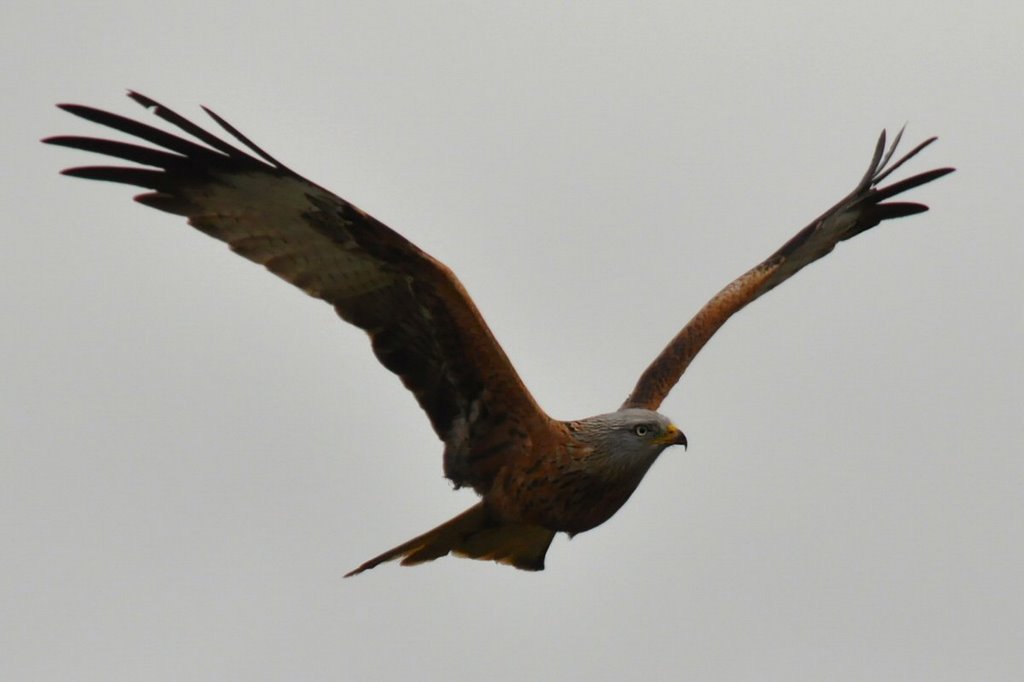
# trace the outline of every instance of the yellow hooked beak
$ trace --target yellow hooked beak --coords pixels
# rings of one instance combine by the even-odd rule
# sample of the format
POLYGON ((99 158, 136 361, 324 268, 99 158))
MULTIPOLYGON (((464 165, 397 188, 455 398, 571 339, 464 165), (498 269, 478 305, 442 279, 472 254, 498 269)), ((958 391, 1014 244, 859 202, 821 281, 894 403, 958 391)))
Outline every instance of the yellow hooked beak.
POLYGON ((688 446, 686 437, 680 429, 671 423, 664 434, 653 441, 657 444, 666 446, 675 445, 682 445, 684 449, 688 446))

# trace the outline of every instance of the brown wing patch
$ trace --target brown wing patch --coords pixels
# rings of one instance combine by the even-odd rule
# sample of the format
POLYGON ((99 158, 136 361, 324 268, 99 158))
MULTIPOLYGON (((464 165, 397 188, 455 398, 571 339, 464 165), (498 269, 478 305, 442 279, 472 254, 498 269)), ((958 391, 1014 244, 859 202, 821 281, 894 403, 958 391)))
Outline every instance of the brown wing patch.
POLYGON ((777 258, 775 263, 768 262, 760 264, 732 282, 709 301, 680 331, 641 375, 633 391, 622 408, 640 407, 656 410, 706 343, 731 316, 755 298, 768 280, 777 270, 780 264, 777 258))

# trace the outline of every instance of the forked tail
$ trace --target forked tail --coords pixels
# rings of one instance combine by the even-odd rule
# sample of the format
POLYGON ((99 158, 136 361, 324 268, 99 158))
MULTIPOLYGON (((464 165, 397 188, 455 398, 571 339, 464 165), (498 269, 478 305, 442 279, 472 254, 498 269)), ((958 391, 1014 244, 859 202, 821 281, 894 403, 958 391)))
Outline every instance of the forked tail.
POLYGON ((519 524, 503 524, 493 520, 482 501, 447 522, 364 563, 344 576, 350 577, 385 562, 401 558, 401 565, 413 565, 433 560, 451 553, 469 558, 495 561, 531 571, 543 570, 545 554, 556 532, 539 526, 519 524))

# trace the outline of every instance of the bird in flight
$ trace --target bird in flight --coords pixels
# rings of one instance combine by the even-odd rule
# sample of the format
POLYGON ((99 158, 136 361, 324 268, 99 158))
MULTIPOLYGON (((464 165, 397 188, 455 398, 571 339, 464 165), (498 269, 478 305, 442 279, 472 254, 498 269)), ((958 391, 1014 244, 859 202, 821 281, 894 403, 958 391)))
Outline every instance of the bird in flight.
POLYGON ((481 498, 477 504, 441 525, 371 559, 349 572, 348 577, 395 559, 408 566, 450 554, 505 563, 525 570, 542 571, 548 548, 556 533, 578 534, 604 523, 627 501, 658 456, 669 446, 688 444, 683 432, 657 409, 705 343, 735 312, 831 251, 838 244, 885 221, 927 211, 923 204, 887 200, 953 172, 952 168, 933 169, 883 187, 883 180, 936 139, 931 137, 893 161, 902 131, 887 148, 883 130, 868 168, 854 190, 758 264, 713 296, 667 345, 642 374, 623 404, 614 412, 563 422, 547 415, 530 394, 461 283, 446 266, 361 209, 290 170, 209 109, 203 110, 237 142, 229 143, 144 95, 129 91, 129 97, 186 135, 175 134, 119 115, 77 104, 57 105, 69 113, 147 142, 149 146, 91 137, 58 135, 43 142, 105 155, 139 165, 72 167, 63 174, 137 186, 148 190, 134 199, 153 208, 185 217, 191 226, 229 245, 230 249, 333 307, 341 318, 368 333, 375 357, 411 391, 443 444, 443 471, 456 487, 471 486, 481 498))

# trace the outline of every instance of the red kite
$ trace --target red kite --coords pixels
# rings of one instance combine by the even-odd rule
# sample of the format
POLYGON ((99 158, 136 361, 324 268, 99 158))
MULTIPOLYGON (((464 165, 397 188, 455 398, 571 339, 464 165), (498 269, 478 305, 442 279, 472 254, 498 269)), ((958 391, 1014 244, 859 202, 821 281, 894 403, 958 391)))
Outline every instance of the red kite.
POLYGON ((844 241, 887 220, 927 211, 925 204, 884 201, 952 172, 952 168, 938 168, 883 187, 879 184, 936 138, 928 139, 891 164, 900 136, 886 150, 884 130, 878 141, 869 168, 854 190, 763 261, 721 290, 689 321, 642 375, 618 411, 573 421, 554 420, 537 405, 456 276, 444 265, 359 208, 289 170, 212 111, 205 111, 248 151, 230 144, 145 96, 130 91, 128 96, 192 138, 178 136, 121 116, 81 105, 58 105, 67 112, 148 142, 150 146, 79 136, 51 137, 43 142, 99 153, 139 164, 135 166, 88 166, 64 170, 66 175, 145 187, 136 202, 188 218, 188 223, 308 293, 329 303, 344 320, 368 332, 376 358, 412 392, 444 445, 444 473, 457 487, 470 486, 483 498, 476 505, 447 522, 360 565, 349 576, 396 558, 414 565, 452 553, 476 559, 494 560, 528 570, 543 570, 546 551, 556 533, 578 534, 602 524, 625 503, 661 452, 670 445, 686 444, 686 437, 669 419, 655 411, 702 347, 732 315, 844 241))

